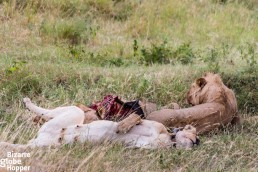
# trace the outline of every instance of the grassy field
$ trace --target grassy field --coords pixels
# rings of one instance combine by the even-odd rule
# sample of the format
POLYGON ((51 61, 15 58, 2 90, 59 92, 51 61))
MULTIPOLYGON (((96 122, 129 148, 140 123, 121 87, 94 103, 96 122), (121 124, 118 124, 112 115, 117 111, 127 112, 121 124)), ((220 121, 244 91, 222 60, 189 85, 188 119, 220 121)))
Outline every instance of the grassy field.
MULTIPOLYGON (((32 114, 23 108, 22 97, 29 97, 38 105, 49 108, 57 106, 81 103, 88 104, 94 100, 98 100, 107 94, 115 94, 127 100, 139 98, 154 102, 161 106, 177 101, 182 107, 187 107, 185 97, 191 83, 205 72, 209 71, 219 73, 226 85, 235 91, 238 103, 240 116, 245 118, 258 114, 258 4, 256 0, 179 0, 112 0, 0 0, 0 141, 6 141, 14 143, 26 143, 35 136, 38 128, 32 124, 32 114)), ((258 171, 258 123, 245 122, 241 125, 222 129, 201 137, 201 145, 191 151, 177 150, 150 150, 128 149, 119 144, 111 144, 107 143, 96 145, 88 143, 69 146, 65 145, 60 149, 46 149, 28 150, 33 157, 24 159, 23 165, 31 165, 33 171, 213 171, 258 171)), ((6 150, 0 150, 0 158, 6 156, 6 150)))

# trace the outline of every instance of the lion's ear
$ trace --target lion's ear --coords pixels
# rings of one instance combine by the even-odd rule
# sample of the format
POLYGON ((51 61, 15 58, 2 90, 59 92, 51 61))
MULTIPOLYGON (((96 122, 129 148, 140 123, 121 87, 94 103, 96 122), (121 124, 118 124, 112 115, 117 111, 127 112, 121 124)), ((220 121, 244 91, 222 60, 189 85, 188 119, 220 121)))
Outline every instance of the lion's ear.
POLYGON ((202 88, 206 85, 207 81, 203 78, 200 78, 196 80, 196 84, 200 87, 202 88))

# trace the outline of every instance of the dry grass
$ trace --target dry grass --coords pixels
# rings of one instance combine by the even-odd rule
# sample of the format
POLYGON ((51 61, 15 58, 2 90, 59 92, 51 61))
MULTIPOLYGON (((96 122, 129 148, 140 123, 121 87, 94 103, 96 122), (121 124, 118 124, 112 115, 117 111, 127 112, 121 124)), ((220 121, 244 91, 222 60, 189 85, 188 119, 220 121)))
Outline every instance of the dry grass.
MULTIPOLYGON (((258 28, 257 15, 257 2, 253 0, 248 1, 234 0, 223 1, 217 0, 201 1, 188 0, 177 1, 169 0, 151 1, 119 0, 114 1, 104 0, 53 0, 36 0, 14 1, 0 0, 0 140, 5 141, 24 144, 35 136, 38 128, 32 125, 31 118, 32 114, 25 110, 21 101, 24 96, 30 97, 36 104, 48 108, 79 103, 89 104, 92 100, 98 100, 108 93, 116 94, 128 100, 140 98, 155 102, 160 106, 176 102, 186 108, 185 95, 192 81, 206 71, 212 71, 220 73, 225 83, 236 92, 240 113, 242 117, 257 115, 258 93, 256 88, 258 84, 257 51, 258 28), (166 54, 168 61, 172 59, 173 63, 163 64, 144 65, 142 51, 149 51, 148 58, 154 58, 158 54, 166 54), (191 55, 190 59, 193 63, 183 64, 174 60, 174 55, 185 58, 185 53, 191 55), (190 49, 179 50, 180 46, 190 42, 190 49), (166 46, 162 46, 163 41, 167 42, 166 46)), ((69 146, 65 145, 58 149, 51 148, 45 149, 27 150, 33 157, 23 160, 23 165, 32 165, 32 171, 209 171, 257 171, 258 166, 257 135, 257 123, 251 122, 246 122, 236 127, 228 127, 201 137, 202 145, 190 151, 176 150, 154 150, 126 149, 123 145, 106 143, 95 145, 88 143, 69 146)), ((0 150, 0 157, 6 156, 6 150, 0 150)))
MULTIPOLYGON (((158 150, 130 149, 124 148, 124 146, 120 144, 112 144, 108 143, 94 144, 89 143, 81 144, 76 144, 71 146, 67 145, 57 149, 53 148, 49 148, 29 150, 24 151, 31 153, 31 158, 22 158, 24 165, 30 165, 33 171, 143 171, 198 171, 202 170, 207 171, 240 171, 245 170, 250 171, 254 171, 258 168, 257 165, 258 159, 257 144, 257 123, 247 123, 247 122, 240 126, 233 128, 230 127, 223 130, 217 131, 205 136, 201 137, 202 144, 198 147, 190 151, 178 150, 174 149, 158 150)), ((1 136, 1 140, 7 140, 10 142, 13 140, 20 143, 25 143, 28 138, 32 138, 35 134, 36 128, 30 125, 30 127, 21 127, 18 132, 13 131, 14 127, 12 128, 8 125, 6 132, 2 132, 1 136), (19 133, 19 135, 13 135, 13 133, 19 133)), ((17 110, 19 114, 28 114, 28 112, 20 109, 17 110)), ((1 157, 5 157, 7 149, 1 151, 1 157)), ((22 126, 23 122, 18 126, 22 126)), ((28 125, 29 121, 25 123, 28 125)))

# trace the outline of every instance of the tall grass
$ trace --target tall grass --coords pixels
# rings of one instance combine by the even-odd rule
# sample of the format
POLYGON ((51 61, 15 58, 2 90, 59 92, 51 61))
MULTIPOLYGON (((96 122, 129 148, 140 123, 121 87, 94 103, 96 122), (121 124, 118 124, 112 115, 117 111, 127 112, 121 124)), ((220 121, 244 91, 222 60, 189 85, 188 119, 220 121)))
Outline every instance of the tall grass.
MULTIPOLYGON (((223 80, 226 85, 235 91, 238 103, 240 116, 245 117, 257 115, 258 96, 257 92, 258 78, 257 54, 258 24, 257 2, 253 0, 248 1, 236 0, 184 0, 180 1, 168 0, 155 1, 151 0, 95 0, 26 0, 22 1, 12 0, 0 0, 0 140, 16 143, 25 143, 36 135, 38 128, 32 125, 31 119, 33 115, 24 109, 21 100, 26 96, 31 98, 36 104, 49 108, 80 103, 88 104, 95 100, 99 100, 106 94, 116 94, 127 100, 139 98, 154 102, 161 106, 177 101, 182 107, 187 107, 185 96, 191 83, 205 72, 210 71, 221 74, 223 80)), ((181 171, 256 171, 258 162, 257 145, 257 123, 247 122, 237 127, 226 127, 200 138, 203 144, 191 151, 175 150, 154 150, 128 149, 119 144, 111 144, 107 143, 95 145, 88 143, 69 146, 65 145, 58 149, 45 149, 27 150, 33 154, 31 158, 24 160, 24 164, 32 165, 33 171, 181 171)), ((0 156, 5 156, 7 150, 0 150, 0 156)))

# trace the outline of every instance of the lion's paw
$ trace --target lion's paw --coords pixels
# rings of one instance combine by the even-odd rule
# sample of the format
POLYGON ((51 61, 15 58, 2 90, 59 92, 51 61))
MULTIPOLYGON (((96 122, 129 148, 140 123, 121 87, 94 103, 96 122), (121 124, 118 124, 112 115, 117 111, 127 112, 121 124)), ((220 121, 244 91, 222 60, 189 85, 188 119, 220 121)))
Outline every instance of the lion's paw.
POLYGON ((140 123, 141 121, 141 119, 139 115, 133 113, 133 114, 130 115, 126 118, 120 122, 118 123, 117 132, 118 133, 124 133, 124 134, 128 132, 132 127, 140 123))
POLYGON ((23 102, 26 104, 27 103, 31 103, 31 99, 29 98, 23 98, 23 102))
POLYGON ((23 98, 23 102, 26 108, 28 109, 28 105, 31 103, 32 103, 30 98, 23 98))
POLYGON ((131 125, 129 125, 125 123, 122 121, 118 123, 117 132, 118 133, 123 133, 124 134, 128 132, 133 126, 131 125))

